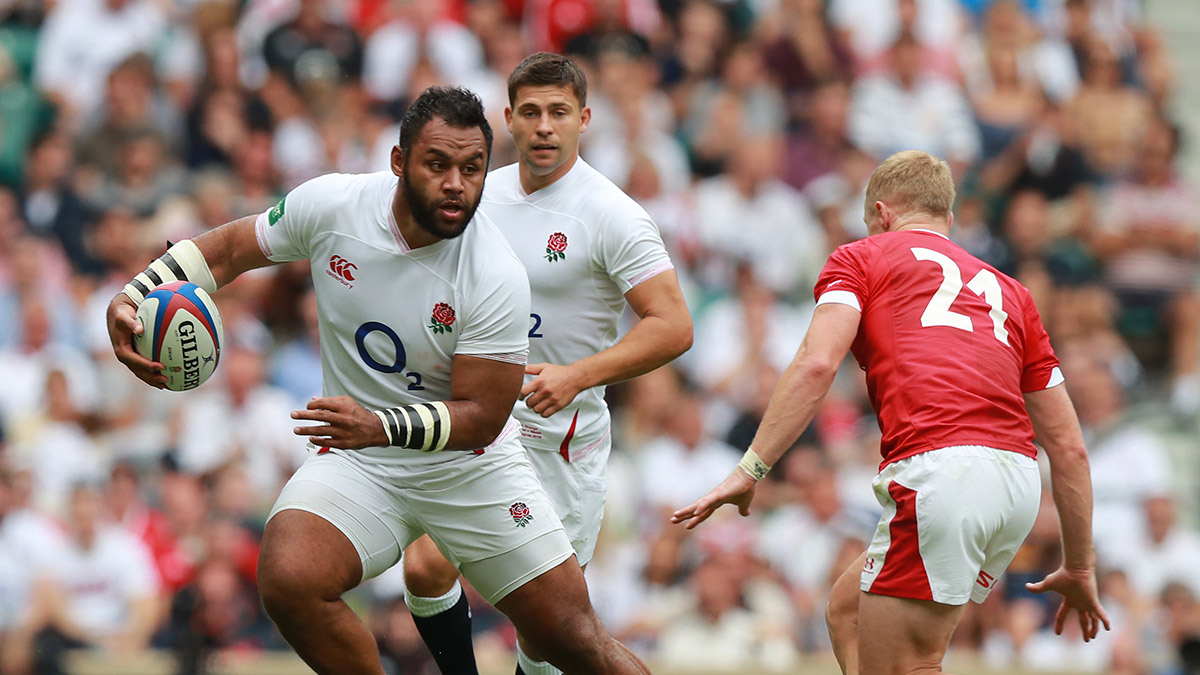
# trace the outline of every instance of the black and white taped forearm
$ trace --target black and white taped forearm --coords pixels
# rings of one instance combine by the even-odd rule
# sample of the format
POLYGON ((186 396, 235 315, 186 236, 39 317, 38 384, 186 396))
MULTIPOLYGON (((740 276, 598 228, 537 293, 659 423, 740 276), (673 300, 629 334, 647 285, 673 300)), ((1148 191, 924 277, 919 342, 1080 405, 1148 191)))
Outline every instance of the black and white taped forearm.
POLYGON ((446 446, 450 437, 451 423, 449 408, 444 402, 437 401, 372 411, 381 420, 390 445, 426 452, 435 452, 443 450, 446 446))
POLYGON ((152 289, 162 284, 174 281, 187 281, 195 284, 209 293, 217 291, 217 284, 208 264, 198 246, 190 240, 184 240, 170 247, 162 256, 155 260, 124 287, 123 292, 139 305, 152 289))

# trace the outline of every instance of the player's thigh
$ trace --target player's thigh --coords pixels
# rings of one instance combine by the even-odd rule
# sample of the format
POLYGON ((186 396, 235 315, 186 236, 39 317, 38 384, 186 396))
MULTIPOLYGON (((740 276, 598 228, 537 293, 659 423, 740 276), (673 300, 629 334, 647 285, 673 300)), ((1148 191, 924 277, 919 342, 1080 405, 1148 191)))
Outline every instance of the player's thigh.
POLYGON ((863 675, 885 675, 909 673, 923 669, 938 670, 952 635, 962 615, 965 605, 948 605, 935 602, 867 593, 861 593, 859 598, 858 625, 859 642, 858 646, 859 672, 863 675))
POLYGON ((923 453, 889 465, 876 477, 875 490, 884 512, 868 549, 861 575, 860 589, 878 594, 958 605, 973 599, 981 603, 1009 563, 1013 553, 1032 525, 1040 495, 1040 480, 1035 460, 1016 453, 972 446, 964 446, 923 453))
POLYGON ((314 561, 321 552, 320 547, 336 541, 340 550, 351 551, 357 558, 359 574, 352 585, 380 574, 398 561, 403 546, 420 534, 404 518, 392 488, 359 468, 357 460, 338 453, 312 454, 286 483, 268 517, 267 534, 279 531, 274 536, 264 537, 263 560, 273 566, 283 565, 285 559, 292 559, 293 563, 318 568, 314 561), (326 534, 312 540, 283 531, 285 526, 301 520, 311 522, 313 518, 297 516, 296 512, 307 514, 331 526, 318 528, 326 534))
POLYGON ((423 489, 406 491, 404 504, 449 562, 455 565, 489 603, 494 604, 509 593, 572 556, 574 552, 548 496, 535 475, 522 449, 518 445, 516 449, 470 457, 458 472, 446 472, 438 481, 425 481, 423 489))
POLYGON ((548 493, 581 565, 585 566, 593 556, 601 527, 605 508, 607 459, 611 448, 611 436, 600 441, 587 454, 573 456, 570 463, 558 453, 534 449, 528 451, 528 458, 544 488, 548 493))
POLYGON ((444 595, 452 588, 459 575, 459 571, 438 549, 432 538, 427 535, 422 535, 406 548, 402 558, 405 585, 409 593, 421 597, 432 598, 444 595))
POLYGON ((591 605, 582 570, 572 556, 547 570, 510 592, 494 604, 512 621, 523 641, 531 642, 539 654, 546 658, 563 651, 577 651, 596 647, 597 643, 605 638, 606 633, 591 605))

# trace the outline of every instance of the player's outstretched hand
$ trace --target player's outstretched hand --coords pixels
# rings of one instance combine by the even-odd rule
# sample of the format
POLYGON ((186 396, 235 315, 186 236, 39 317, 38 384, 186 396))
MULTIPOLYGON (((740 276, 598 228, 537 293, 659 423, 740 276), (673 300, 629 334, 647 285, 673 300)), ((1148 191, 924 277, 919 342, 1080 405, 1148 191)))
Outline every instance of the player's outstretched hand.
POLYGON ((358 449, 388 445, 388 440, 381 421, 377 416, 347 396, 315 397, 309 401, 305 409, 292 411, 292 419, 320 422, 316 425, 295 427, 293 431, 298 436, 308 436, 315 445, 341 449, 358 449))
POLYGON ((692 504, 675 511, 670 520, 674 525, 686 522, 685 529, 692 529, 706 520, 723 504, 737 504, 740 515, 745 516, 750 515, 750 506, 754 496, 757 483, 740 468, 735 468, 727 478, 703 497, 692 504))
POLYGON ((527 364, 525 373, 536 377, 521 388, 520 397, 530 409, 544 418, 548 417, 561 410, 571 403, 574 399, 586 386, 579 381, 577 373, 572 367, 545 363, 527 364))
POLYGON ((1025 583, 1028 590, 1035 593, 1053 591, 1063 595, 1063 600, 1055 616, 1055 633, 1061 635, 1069 613, 1073 610, 1078 613, 1078 620, 1085 642, 1095 638, 1102 623, 1106 631, 1111 629, 1109 620, 1099 600, 1097 585, 1093 569, 1074 570, 1061 567, 1037 583, 1025 583))
POLYGON ((164 389, 168 379, 162 372, 164 366, 160 363, 149 360, 137 352, 133 343, 133 336, 142 334, 144 328, 136 316, 137 306, 132 299, 123 293, 119 293, 110 302, 106 313, 107 329, 116 358, 141 380, 154 387, 164 389))

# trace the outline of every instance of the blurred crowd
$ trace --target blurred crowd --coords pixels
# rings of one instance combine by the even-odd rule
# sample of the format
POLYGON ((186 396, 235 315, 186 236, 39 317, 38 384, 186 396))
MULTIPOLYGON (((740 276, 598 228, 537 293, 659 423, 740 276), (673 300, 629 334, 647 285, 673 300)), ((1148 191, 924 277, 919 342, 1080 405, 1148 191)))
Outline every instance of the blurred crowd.
MULTIPOLYGON (((222 364, 212 381, 188 395, 157 391, 141 384, 112 358, 103 316, 108 300, 170 242, 269 208, 292 187, 321 173, 383 171, 406 104, 430 84, 465 85, 481 95, 497 132, 493 168, 516 160, 503 124, 508 71, 533 50, 572 53, 589 73, 592 122, 583 138, 582 157, 636 198, 654 217, 677 266, 695 321, 695 348, 671 366, 610 389, 615 436, 605 528, 588 576, 595 606, 611 631, 652 662, 681 671, 786 671, 830 649, 822 614, 829 586, 870 538, 880 511, 869 486, 879 460, 877 434, 860 370, 848 362, 813 425, 761 488, 749 521, 727 512, 692 533, 667 524, 665 515, 721 481, 747 447, 778 377, 798 347, 812 313, 812 283, 832 248, 863 236, 864 182, 881 157, 915 147, 948 159, 959 183, 954 236, 963 246, 1030 287, 1042 311, 1090 444, 1102 590, 1115 629, 1086 647, 1070 623, 1064 639, 1052 636, 1054 601, 1023 590, 1058 564, 1057 522, 1049 506, 989 602, 970 609, 951 647, 999 670, 1070 670, 1155 675, 1200 672, 1200 541, 1160 429, 1129 413, 1134 397, 1153 399, 1174 421, 1191 424, 1200 408, 1199 201, 1177 169, 1182 133, 1169 112, 1179 72, 1136 0, 7 0, 0 10, 0 672, 52 672, 71 649, 173 651, 183 672, 200 672, 214 650, 285 650, 254 591, 257 548, 268 508, 306 451, 291 431, 289 411, 321 391, 316 306, 303 262, 247 274, 216 294, 227 332, 222 364)), ((350 598, 370 619, 391 673, 433 672, 391 573, 350 598)), ((475 596, 478 643, 511 648, 512 628, 475 596)))

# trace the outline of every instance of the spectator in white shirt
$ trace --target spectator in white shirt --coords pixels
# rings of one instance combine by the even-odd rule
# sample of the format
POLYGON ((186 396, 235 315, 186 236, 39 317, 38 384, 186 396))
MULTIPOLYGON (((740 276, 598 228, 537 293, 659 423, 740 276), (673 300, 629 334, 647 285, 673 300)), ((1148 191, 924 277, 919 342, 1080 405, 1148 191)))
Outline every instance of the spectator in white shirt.
POLYGON ((900 150, 917 149, 946 159, 951 165, 955 176, 962 176, 969 165, 979 156, 981 144, 978 131, 968 101, 959 87, 945 80, 928 76, 922 68, 922 47, 912 34, 903 34, 892 47, 892 72, 860 79, 854 87, 850 116, 850 135, 855 144, 878 157, 885 157, 900 150))
POLYGON ((1125 571, 1133 588, 1144 598, 1152 600, 1161 596, 1171 582, 1183 583, 1195 595, 1200 595, 1200 582, 1194 573, 1195 561, 1200 559, 1200 535, 1177 525, 1177 501, 1169 493, 1148 496, 1144 502, 1144 526, 1137 529, 1138 544, 1123 549, 1111 565, 1125 571))
POLYGON ((159 3, 151 0, 74 0, 55 3, 41 32, 35 63, 34 79, 37 86, 52 101, 65 107, 67 118, 73 126, 99 107, 109 71, 127 57, 139 51, 151 53, 167 23, 159 3))
POLYGON ((726 173, 700 182, 693 192, 699 240, 704 250, 704 260, 697 274, 700 283, 726 289, 733 286, 734 272, 739 261, 751 264, 762 282, 782 296, 807 297, 828 252, 824 233, 805 197, 779 179, 781 140, 775 136, 749 136, 737 141, 726 173))
POLYGON ((304 445, 296 440, 291 432, 292 398, 285 391, 263 383, 265 367, 262 354, 243 345, 230 344, 222 353, 221 387, 210 387, 197 393, 190 406, 184 408, 178 447, 178 460, 182 470, 195 475, 207 474, 230 464, 238 464, 243 467, 253 488, 255 501, 260 504, 269 504, 278 495, 278 491, 305 457, 304 445))
POLYGON ((71 494, 68 542, 42 571, 44 576, 36 585, 28 620, 14 633, 6 667, 21 671, 20 656, 33 656, 32 671, 38 673, 59 673, 65 649, 96 648, 115 653, 133 653, 146 648, 157 623, 159 612, 159 581, 149 551, 139 539, 102 521, 103 506, 99 490, 91 485, 79 485, 71 494))

